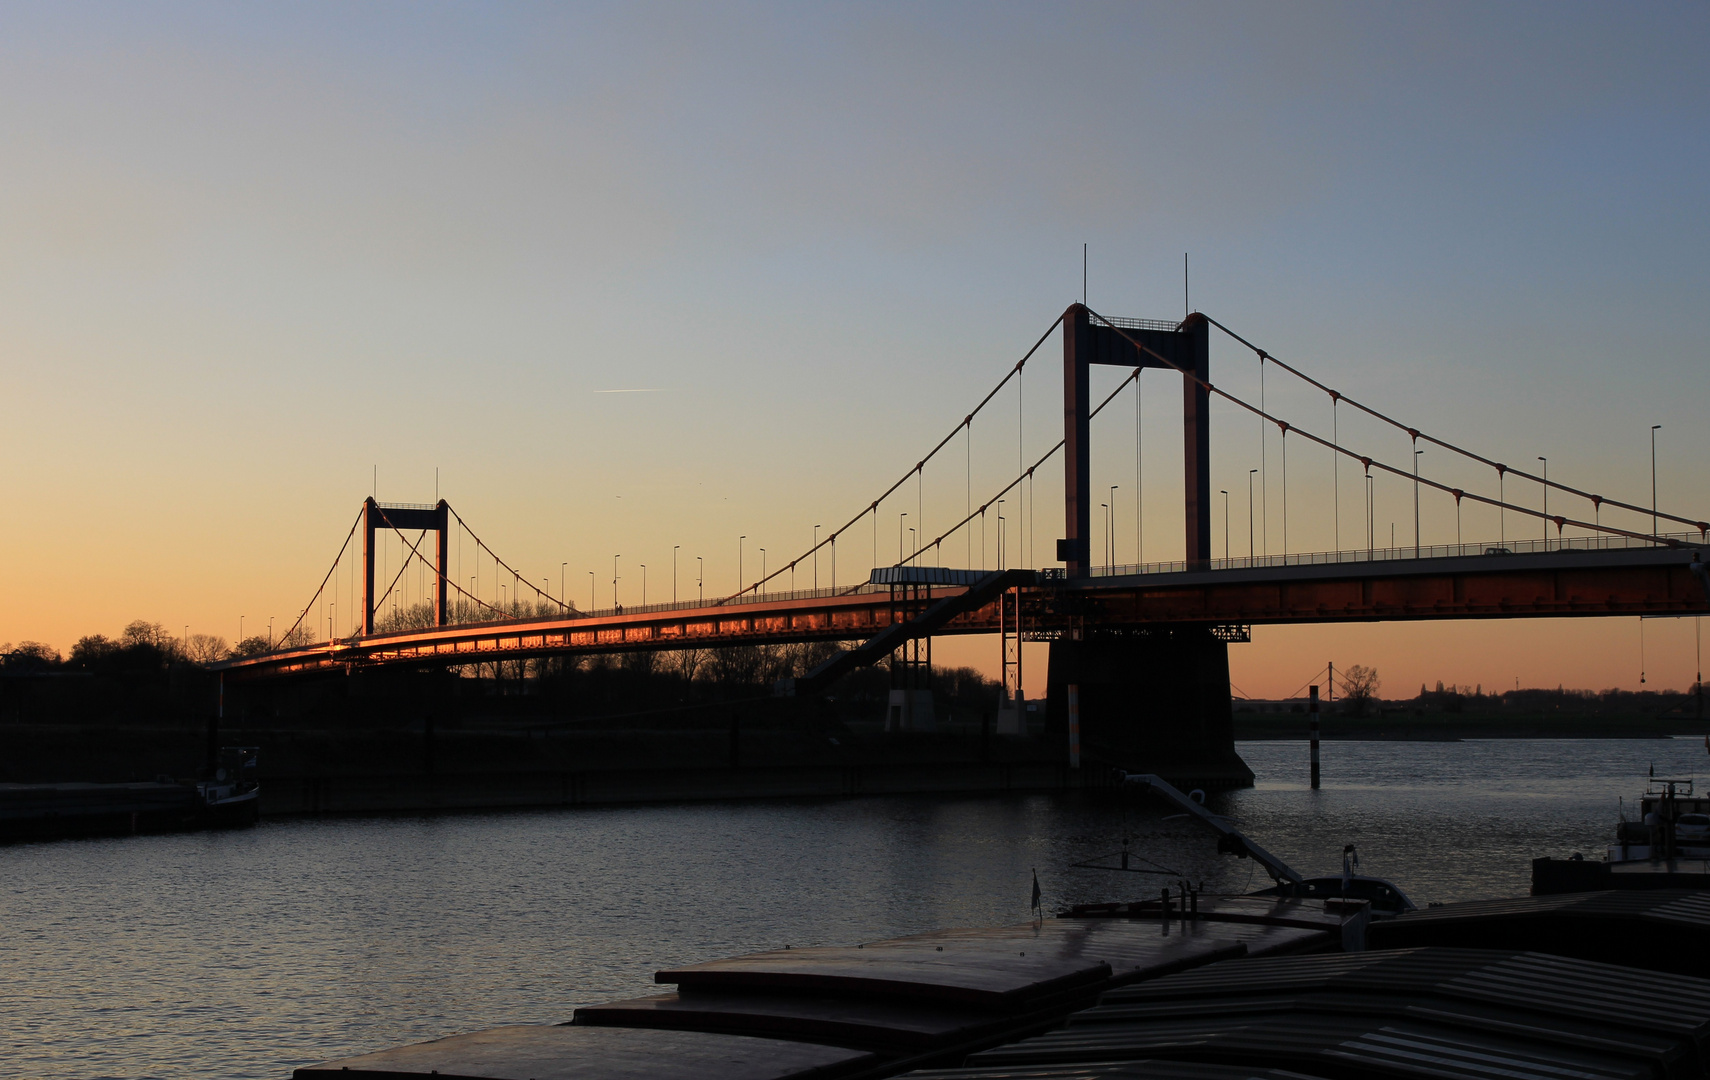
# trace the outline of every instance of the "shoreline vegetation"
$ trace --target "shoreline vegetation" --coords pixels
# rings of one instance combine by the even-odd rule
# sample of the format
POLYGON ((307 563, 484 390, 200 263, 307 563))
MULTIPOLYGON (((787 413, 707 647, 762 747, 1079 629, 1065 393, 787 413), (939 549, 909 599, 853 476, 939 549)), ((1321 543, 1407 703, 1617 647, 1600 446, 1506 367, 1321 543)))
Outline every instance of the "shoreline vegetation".
MULTIPOLYGON (((274 777, 374 773, 403 749, 406 773, 442 773, 481 761, 497 773, 533 767, 549 745, 554 769, 774 768, 944 764, 1062 764, 1066 726, 1042 701, 1030 706, 1028 737, 995 736, 1001 686, 974 669, 933 669, 935 732, 884 732, 892 675, 884 664, 852 673, 819 699, 779 699, 771 694, 774 682, 811 668, 837 647, 834 643, 621 653, 504 661, 444 670, 375 669, 325 674, 289 684, 227 686, 223 701, 209 664, 227 655, 267 649, 267 639, 248 638, 233 650, 217 637, 169 635, 160 625, 137 620, 114 639, 94 634, 79 640, 69 656, 35 643, 0 646, 0 782, 117 781, 209 772, 218 746, 238 740, 263 746, 264 772, 274 777)), ((1530 689, 1485 693, 1482 687, 1422 686, 1412 698, 1383 698, 1377 671, 1354 664, 1337 671, 1320 709, 1322 740, 1444 741, 1498 738, 1702 738, 1710 731, 1699 686, 1686 691, 1530 689)), ((1231 704, 1236 741, 1308 739, 1308 703, 1303 699, 1263 700, 1235 697, 1231 704)))
MULTIPOLYGON (((1321 741, 1461 741, 1477 739, 1635 739, 1702 738, 1710 733, 1710 718, 1699 719, 1689 714, 1684 716, 1626 715, 1561 716, 1542 713, 1506 715, 1485 715, 1397 714, 1359 719, 1328 715, 1321 716, 1321 741)), ((1309 738, 1305 714, 1258 716, 1237 712, 1235 719, 1236 741, 1305 740, 1309 738)))

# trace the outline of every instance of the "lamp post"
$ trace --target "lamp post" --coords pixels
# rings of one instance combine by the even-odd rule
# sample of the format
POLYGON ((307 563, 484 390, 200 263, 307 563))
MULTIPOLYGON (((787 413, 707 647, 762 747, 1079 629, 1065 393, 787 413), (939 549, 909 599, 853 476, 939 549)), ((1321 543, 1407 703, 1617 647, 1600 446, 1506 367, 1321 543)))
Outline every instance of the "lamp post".
POLYGON ((591 614, 597 605, 595 592, 596 584, 596 576, 594 571, 589 571, 590 581, 590 606, 589 610, 591 614))
POLYGON ((1108 541, 1110 554, 1108 566, 1113 574, 1114 570, 1114 562, 1116 555, 1116 539, 1114 533, 1114 522, 1116 506, 1115 493, 1119 485, 1110 485, 1110 491, 1108 541))
POLYGON ((697 556, 698 571, 697 580, 697 584, 699 601, 704 603, 704 558, 697 556))
POLYGON ((618 570, 618 565, 619 555, 614 554, 613 559, 614 566, 612 584, 613 584, 614 606, 614 612, 619 608, 618 593, 618 583, 619 579, 618 570))
POLYGON ((1225 505, 1225 558, 1226 568, 1229 561, 1229 494, 1227 490, 1219 490, 1224 497, 1225 505))
POLYGON ((560 596, 561 607, 567 605, 566 575, 567 561, 561 563, 561 583, 560 596))
POLYGON ((904 556, 904 531, 907 512, 906 511, 899 513, 899 554, 898 565, 900 565, 905 561, 904 556))
POLYGON ((1414 556, 1416 560, 1420 557, 1420 515, 1419 492, 1419 458, 1423 453, 1423 449, 1415 449, 1413 453, 1414 492, 1415 512, 1415 549, 1414 556))
POLYGON ((639 564, 642 574, 642 606, 645 607, 646 603, 646 582, 647 578, 646 569, 646 564, 639 564))
POLYGON ((1539 456, 1538 460, 1543 463, 1543 510, 1544 514, 1543 527, 1543 536, 1546 553, 1549 549, 1548 528, 1549 521, 1548 512, 1548 498, 1547 457, 1539 456))
POLYGON ((673 582, 672 601, 674 605, 677 601, 678 597, 677 586, 677 561, 678 557, 677 553, 681 545, 674 545, 673 550, 673 561, 672 572, 673 582))
POLYGON ((762 574, 756 586, 756 595, 758 596, 761 585, 766 581, 766 549, 762 547, 758 549, 762 559, 762 574))
POLYGON ((1653 527, 1652 536, 1655 537, 1658 533, 1657 492, 1656 469, 1656 432, 1663 426, 1659 424, 1651 426, 1651 472, 1653 503, 1653 527))
POLYGON ((1254 507, 1253 491, 1254 477, 1258 470, 1250 468, 1249 473, 1249 569, 1253 565, 1254 543, 1253 511, 1254 507))
POLYGON ((1375 542, 1375 517, 1373 507, 1374 486, 1372 477, 1368 472, 1365 476, 1368 544, 1368 561, 1371 560, 1375 542))
POLYGON ((274 617, 270 616, 269 619, 269 631, 268 636, 269 646, 271 649, 273 638, 273 627, 274 617))
POLYGON ((1106 538, 1105 549, 1103 554, 1106 560, 1107 577, 1110 572, 1110 558, 1111 536, 1110 521, 1111 515, 1109 503, 1101 503, 1101 508, 1106 511, 1106 538))

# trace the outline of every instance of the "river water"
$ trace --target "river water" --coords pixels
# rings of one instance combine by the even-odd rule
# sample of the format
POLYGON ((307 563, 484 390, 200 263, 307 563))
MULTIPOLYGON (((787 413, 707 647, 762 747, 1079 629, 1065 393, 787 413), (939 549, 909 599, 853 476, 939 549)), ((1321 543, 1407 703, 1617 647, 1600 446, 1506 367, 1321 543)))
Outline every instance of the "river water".
MULTIPOLYGON (((1153 805, 1077 796, 1016 795, 999 797, 887 797, 269 822, 247 831, 0 847, 0 1077, 216 1077, 285 1079, 296 1065, 499 1024, 567 1021, 575 1005, 652 992, 651 972, 672 965, 785 945, 852 943, 941 927, 1013 923, 1027 918, 1032 872, 1037 871, 1047 906, 1154 895, 1162 879, 1074 867, 1119 849, 1126 832, 1136 854, 1223 891, 1241 891, 1268 883, 1249 861, 1216 855, 1211 835, 1153 805)), ((1246 832, 1304 873, 1337 871, 1343 843, 1357 843, 1365 872, 1392 878, 1420 904, 1526 893, 1533 856, 1600 855, 1623 794, 1632 800, 1653 762, 1659 776, 1689 776, 1710 766, 1702 742, 1682 740, 1326 742, 1322 790, 1309 790, 1303 742, 1242 743, 1259 784, 1213 801, 1246 832)))

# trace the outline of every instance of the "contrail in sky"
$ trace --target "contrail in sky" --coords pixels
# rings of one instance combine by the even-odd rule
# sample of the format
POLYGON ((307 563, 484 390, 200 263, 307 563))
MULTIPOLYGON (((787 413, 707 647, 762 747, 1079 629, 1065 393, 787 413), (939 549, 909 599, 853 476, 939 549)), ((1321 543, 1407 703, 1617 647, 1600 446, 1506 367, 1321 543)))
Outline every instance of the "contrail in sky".
POLYGON ((636 393, 669 392, 669 388, 622 388, 618 389, 605 389, 591 391, 597 394, 626 393, 636 393))

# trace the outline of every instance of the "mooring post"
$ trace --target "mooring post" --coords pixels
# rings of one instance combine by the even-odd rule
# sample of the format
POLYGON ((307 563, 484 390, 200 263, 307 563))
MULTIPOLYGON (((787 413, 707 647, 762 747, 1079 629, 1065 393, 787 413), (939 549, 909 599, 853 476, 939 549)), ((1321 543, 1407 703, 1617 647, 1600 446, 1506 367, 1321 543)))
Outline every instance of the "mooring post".
POLYGON ((1081 765, 1080 730, 1080 709, 1078 684, 1070 684, 1066 688, 1067 698, 1069 741, 1069 764, 1072 769, 1079 769, 1081 765))
POLYGON ((1315 684, 1310 686, 1309 699, 1310 770, 1311 789, 1320 789, 1320 733, 1319 710, 1319 687, 1315 684))

